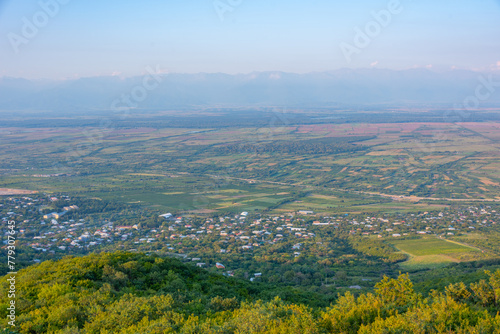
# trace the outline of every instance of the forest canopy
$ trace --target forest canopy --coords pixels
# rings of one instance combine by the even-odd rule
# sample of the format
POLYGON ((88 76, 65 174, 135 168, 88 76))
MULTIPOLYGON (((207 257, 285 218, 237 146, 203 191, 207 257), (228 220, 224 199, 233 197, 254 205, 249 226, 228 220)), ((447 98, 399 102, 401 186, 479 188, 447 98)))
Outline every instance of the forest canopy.
POLYGON ((8 287, 7 276, 1 282, 1 316, 5 333, 500 333, 500 269, 494 273, 487 272, 488 278, 468 285, 461 283, 451 284, 443 291, 433 291, 427 296, 416 293, 407 273, 395 278, 386 277, 376 284, 373 292, 357 295, 347 292, 326 308, 311 307, 305 303, 288 302, 264 292, 269 286, 217 275, 175 259, 137 253, 114 252, 88 255, 83 257, 66 257, 58 262, 48 261, 21 270, 16 277, 16 327, 7 326, 8 287))

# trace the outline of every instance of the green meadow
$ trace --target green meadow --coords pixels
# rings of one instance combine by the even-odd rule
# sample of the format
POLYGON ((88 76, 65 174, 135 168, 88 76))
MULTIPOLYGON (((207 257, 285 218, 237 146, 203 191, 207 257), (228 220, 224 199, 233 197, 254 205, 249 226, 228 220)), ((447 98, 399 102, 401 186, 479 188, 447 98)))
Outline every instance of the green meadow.
POLYGON ((475 248, 455 242, 435 237, 424 237, 426 238, 395 240, 390 242, 396 249, 410 256, 408 260, 399 265, 406 270, 443 267, 448 264, 479 259, 484 257, 481 251, 475 248))

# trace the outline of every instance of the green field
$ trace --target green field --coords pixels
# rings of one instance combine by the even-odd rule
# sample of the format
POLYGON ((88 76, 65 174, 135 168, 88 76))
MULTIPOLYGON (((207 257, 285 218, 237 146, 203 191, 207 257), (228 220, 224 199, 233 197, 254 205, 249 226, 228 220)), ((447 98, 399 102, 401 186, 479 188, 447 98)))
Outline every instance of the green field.
POLYGON ((409 255, 409 259, 401 264, 401 267, 406 270, 441 267, 453 262, 459 262, 475 260, 483 258, 485 255, 478 249, 461 244, 434 237, 428 237, 426 238, 402 240, 391 241, 392 245, 402 252, 409 255))
POLYGON ((370 213, 419 212, 431 209, 442 210, 457 202, 484 200, 488 202, 500 201, 500 161, 495 146, 500 136, 500 123, 470 123, 460 126, 444 123, 405 123, 309 124, 268 129, 270 135, 256 138, 255 133, 263 129, 260 125, 208 127, 199 129, 161 126, 152 123, 140 128, 119 127, 107 131, 94 127, 50 127, 58 121, 54 120, 44 128, 31 129, 13 128, 0 128, 0 188, 23 189, 49 193, 62 192, 143 204, 167 210, 197 212, 266 210, 282 213, 308 209, 318 213, 370 213), (87 133, 95 133, 99 140, 89 140, 87 133))

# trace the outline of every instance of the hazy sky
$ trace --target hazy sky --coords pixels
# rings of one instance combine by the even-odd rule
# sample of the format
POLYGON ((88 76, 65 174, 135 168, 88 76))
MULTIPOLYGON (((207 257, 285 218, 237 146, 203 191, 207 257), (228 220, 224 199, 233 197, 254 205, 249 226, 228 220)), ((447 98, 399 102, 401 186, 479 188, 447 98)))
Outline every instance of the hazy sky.
POLYGON ((254 71, 283 71, 300 73, 344 68, 375 67, 397 69, 417 67, 481 69, 500 68, 500 0, 360 0, 354 1, 312 0, 94 0, 0 0, 0 75, 29 78, 70 78, 88 76, 119 74, 125 76, 142 74, 146 66, 159 66, 166 71, 191 73, 204 72, 246 73, 254 71), (372 12, 393 9, 389 17, 383 15, 384 24, 375 23, 372 12), (355 42, 356 26, 362 31, 369 29, 369 46, 363 38, 355 42), (350 58, 350 63, 345 55, 346 49, 350 58))

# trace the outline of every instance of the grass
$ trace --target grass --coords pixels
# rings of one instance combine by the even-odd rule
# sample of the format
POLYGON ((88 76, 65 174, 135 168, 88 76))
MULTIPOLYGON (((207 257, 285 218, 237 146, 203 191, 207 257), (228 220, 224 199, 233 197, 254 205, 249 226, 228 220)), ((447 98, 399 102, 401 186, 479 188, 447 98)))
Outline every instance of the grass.
POLYGON ((460 262, 448 256, 442 255, 429 255, 425 256, 421 256, 411 257, 406 261, 400 264, 400 267, 405 270, 433 269, 441 268, 446 266, 451 263, 455 263, 460 262))
POLYGON ((421 239, 417 239, 403 240, 392 242, 393 245, 399 249, 414 256, 436 255, 445 254, 450 254, 462 252, 477 251, 472 248, 455 243, 452 243, 442 239, 436 238, 423 238, 421 239))
POLYGON ((477 249, 455 242, 450 242, 446 240, 434 237, 427 238, 400 240, 392 241, 391 244, 404 253, 409 255, 409 259, 400 264, 401 268, 407 270, 411 270, 428 268, 429 269, 443 267, 454 262, 463 262, 472 260, 478 257, 482 257, 482 253, 477 249))

